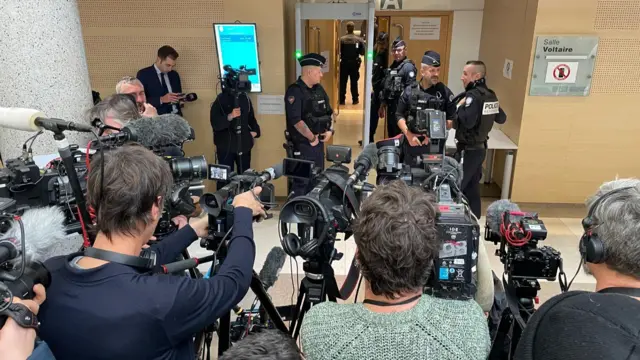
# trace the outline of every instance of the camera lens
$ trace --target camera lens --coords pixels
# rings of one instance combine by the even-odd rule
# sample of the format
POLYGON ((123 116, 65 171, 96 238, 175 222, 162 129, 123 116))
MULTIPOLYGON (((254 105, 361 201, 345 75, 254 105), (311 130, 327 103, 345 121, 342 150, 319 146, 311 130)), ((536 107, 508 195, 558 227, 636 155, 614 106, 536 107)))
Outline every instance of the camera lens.
POLYGON ((203 180, 207 178, 208 166, 204 156, 197 156, 195 157, 173 158, 170 163, 170 167, 175 181, 184 181, 203 180))
POLYGON ((392 172, 400 163, 400 158, 399 151, 400 151, 397 147, 393 146, 384 146, 379 149, 379 160, 378 169, 383 169, 387 172, 392 172))

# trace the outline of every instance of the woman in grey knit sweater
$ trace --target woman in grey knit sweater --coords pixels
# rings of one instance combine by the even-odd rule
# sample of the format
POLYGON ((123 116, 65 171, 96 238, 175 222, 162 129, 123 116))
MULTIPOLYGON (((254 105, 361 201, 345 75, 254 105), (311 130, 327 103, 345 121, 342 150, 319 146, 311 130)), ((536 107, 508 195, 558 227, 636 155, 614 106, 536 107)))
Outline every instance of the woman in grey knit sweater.
POLYGON ((313 307, 305 316, 301 331, 302 349, 307 360, 337 359, 390 360, 402 359, 465 360, 486 360, 490 349, 490 340, 486 319, 480 306, 474 301, 446 300, 422 294, 423 285, 427 283, 433 262, 439 250, 440 244, 435 224, 436 216, 436 206, 434 197, 420 189, 408 186, 400 180, 378 188, 363 202, 360 216, 354 225, 354 232, 357 249, 356 258, 364 278, 365 292, 364 303, 352 304, 322 303, 313 307))

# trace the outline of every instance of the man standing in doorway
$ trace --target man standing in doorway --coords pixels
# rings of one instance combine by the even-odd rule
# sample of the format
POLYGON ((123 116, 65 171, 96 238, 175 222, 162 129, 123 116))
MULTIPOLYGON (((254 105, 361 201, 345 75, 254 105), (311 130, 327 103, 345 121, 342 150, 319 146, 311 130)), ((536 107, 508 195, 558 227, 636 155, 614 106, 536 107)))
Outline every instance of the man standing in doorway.
POLYGON ((183 97, 181 82, 178 72, 174 70, 179 55, 176 50, 169 46, 165 45, 158 49, 156 62, 152 65, 146 68, 139 70, 136 77, 142 82, 148 102, 156 108, 159 115, 173 113, 182 116, 181 106, 180 101, 183 97))
POLYGON ((355 105, 359 103, 358 83, 361 61, 360 57, 364 55, 364 41, 358 36, 354 34, 354 23, 350 22, 346 25, 348 33, 340 38, 340 105, 345 105, 346 97, 346 89, 347 81, 349 78, 352 100, 352 104, 355 105))

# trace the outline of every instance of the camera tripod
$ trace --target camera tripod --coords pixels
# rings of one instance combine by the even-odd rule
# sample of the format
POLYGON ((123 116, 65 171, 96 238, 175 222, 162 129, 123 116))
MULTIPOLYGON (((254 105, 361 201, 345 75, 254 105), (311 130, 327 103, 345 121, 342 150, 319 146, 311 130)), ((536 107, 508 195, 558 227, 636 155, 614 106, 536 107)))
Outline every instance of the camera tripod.
MULTIPOLYGON (((204 355, 208 353, 213 339, 213 334, 217 329, 218 337, 218 356, 222 355, 231 345, 230 333, 231 331, 231 310, 219 319, 219 323, 217 327, 215 323, 209 326, 197 334, 194 342, 196 358, 202 360, 210 358, 204 355)), ((253 271, 250 287, 253 292, 260 301, 260 306, 277 329, 286 333, 288 329, 274 304, 273 304, 258 275, 253 271)), ((226 256, 226 247, 221 247, 217 253, 217 263, 213 264, 210 276, 214 276, 219 270, 226 256)), ((266 323, 267 319, 262 317, 261 322, 266 323)))
POLYGON ((284 314, 288 309, 291 316, 291 322, 289 328, 289 333, 293 338, 297 340, 302 322, 306 313, 311 307, 327 300, 334 302, 340 297, 340 292, 335 277, 333 269, 328 261, 304 261, 303 266, 306 275, 301 281, 297 303, 292 310, 291 306, 286 307, 282 307, 284 314))
POLYGON ((491 360, 510 359, 514 354, 524 328, 535 310, 535 300, 540 287, 538 280, 534 279, 513 279, 510 277, 508 282, 503 279, 503 284, 506 297, 507 306, 503 311, 497 328, 493 337, 492 347, 488 359, 491 360))

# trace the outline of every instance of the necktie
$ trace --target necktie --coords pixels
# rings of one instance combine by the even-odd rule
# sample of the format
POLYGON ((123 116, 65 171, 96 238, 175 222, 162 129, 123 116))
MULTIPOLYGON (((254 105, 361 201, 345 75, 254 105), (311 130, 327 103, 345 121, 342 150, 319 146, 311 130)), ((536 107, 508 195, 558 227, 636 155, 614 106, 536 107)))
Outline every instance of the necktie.
POLYGON ((165 78, 165 74, 164 73, 160 73, 161 82, 162 86, 165 91, 165 94, 170 92, 169 91, 165 78))

